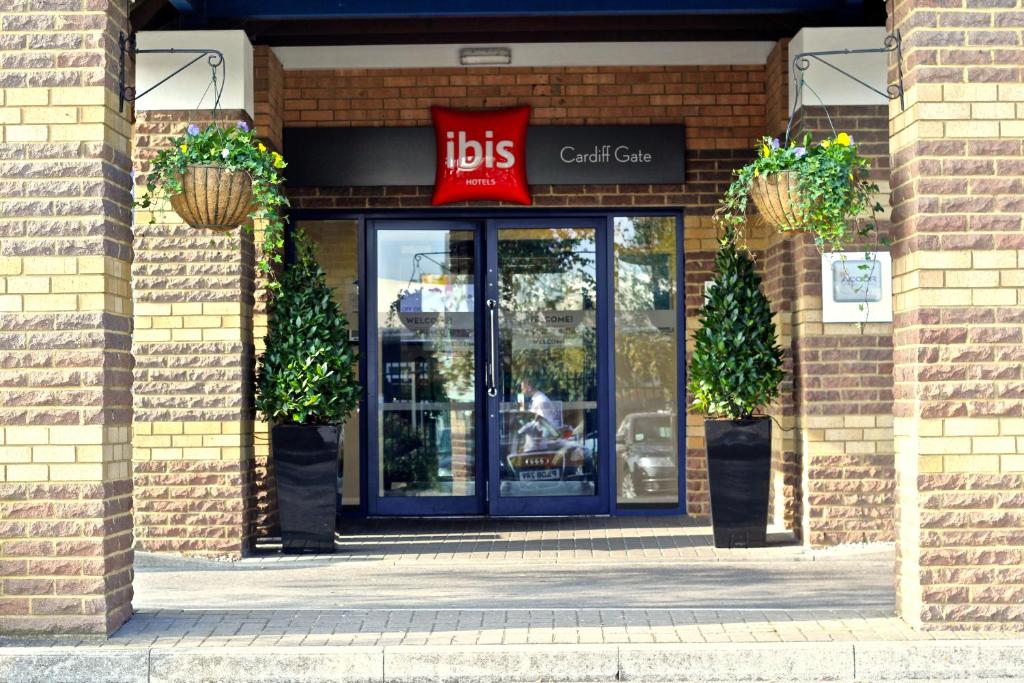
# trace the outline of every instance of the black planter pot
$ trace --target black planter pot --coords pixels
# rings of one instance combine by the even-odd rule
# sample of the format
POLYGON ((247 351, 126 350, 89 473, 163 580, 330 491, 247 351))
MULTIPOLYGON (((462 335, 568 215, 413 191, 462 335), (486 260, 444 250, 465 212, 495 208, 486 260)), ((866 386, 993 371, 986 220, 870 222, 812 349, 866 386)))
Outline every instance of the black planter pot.
POLYGON ((771 419, 766 416, 743 420, 706 420, 705 425, 712 518, 715 546, 719 548, 742 547, 763 547, 766 541, 771 453, 771 419))
POLYGON ((287 553, 334 553, 335 522, 337 507, 337 484, 339 441, 339 428, 335 426, 309 425, 279 425, 271 428, 271 452, 274 463, 283 551, 287 553))

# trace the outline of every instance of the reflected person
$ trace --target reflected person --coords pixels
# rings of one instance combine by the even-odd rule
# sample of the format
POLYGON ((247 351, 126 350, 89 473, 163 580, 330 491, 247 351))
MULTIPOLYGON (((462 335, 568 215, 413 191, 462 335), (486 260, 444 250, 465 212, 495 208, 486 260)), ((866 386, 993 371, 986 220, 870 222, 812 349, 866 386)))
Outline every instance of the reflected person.
POLYGON ((527 377, 521 380, 521 389, 524 395, 529 402, 527 409, 536 415, 545 419, 551 424, 557 426, 558 424, 558 417, 556 408, 548 396, 538 389, 536 387, 532 378, 527 377))

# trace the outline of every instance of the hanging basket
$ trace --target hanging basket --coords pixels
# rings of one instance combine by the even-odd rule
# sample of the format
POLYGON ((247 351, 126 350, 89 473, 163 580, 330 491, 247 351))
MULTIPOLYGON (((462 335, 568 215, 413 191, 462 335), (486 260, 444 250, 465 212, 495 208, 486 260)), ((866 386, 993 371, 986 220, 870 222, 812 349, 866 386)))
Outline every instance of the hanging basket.
POLYGON ((751 197, 758 210, 765 219, 781 230, 785 231, 806 229, 806 223, 801 218, 799 188, 797 174, 793 171, 783 171, 754 178, 751 188, 751 197))
POLYGON ((233 230, 246 220, 252 209, 252 180, 245 171, 233 171, 219 165, 189 165, 181 178, 183 191, 169 199, 172 209, 192 228, 227 232, 233 230))

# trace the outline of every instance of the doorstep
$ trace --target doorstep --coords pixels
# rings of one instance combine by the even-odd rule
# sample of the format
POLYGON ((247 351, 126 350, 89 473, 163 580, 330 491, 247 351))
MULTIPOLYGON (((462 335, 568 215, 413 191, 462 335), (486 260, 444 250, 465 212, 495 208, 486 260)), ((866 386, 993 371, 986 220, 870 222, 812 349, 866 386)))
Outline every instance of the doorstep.
POLYGON ((862 681, 969 680, 1008 681, 1024 678, 1024 639, 907 642, 737 643, 468 646, 290 647, 173 648, 7 647, 0 649, 0 680, 24 683, 198 683, 204 681, 300 682, 338 682, 408 683, 426 681, 449 681, 461 683, 558 681, 568 683, 607 681, 862 681))

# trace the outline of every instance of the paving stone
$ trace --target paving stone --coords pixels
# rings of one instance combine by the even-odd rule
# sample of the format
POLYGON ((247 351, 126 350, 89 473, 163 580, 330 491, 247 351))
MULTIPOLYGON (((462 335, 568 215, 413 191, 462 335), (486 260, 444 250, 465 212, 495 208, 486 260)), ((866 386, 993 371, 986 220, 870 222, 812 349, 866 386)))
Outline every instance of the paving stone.
POLYGON ((150 683, 219 683, 223 681, 243 681, 254 683, 289 681, 293 683, 306 683, 335 682, 344 683, 381 682, 383 669, 383 648, 270 648, 254 650, 233 649, 218 651, 187 649, 153 652, 150 657, 150 683))
POLYGON ((0 680, 21 683, 76 683, 80 681, 95 683, 148 683, 148 652, 144 650, 120 650, 109 648, 100 650, 83 648, 76 650, 74 656, 68 656, 67 651, 32 648, 6 647, 0 650, 0 680))

